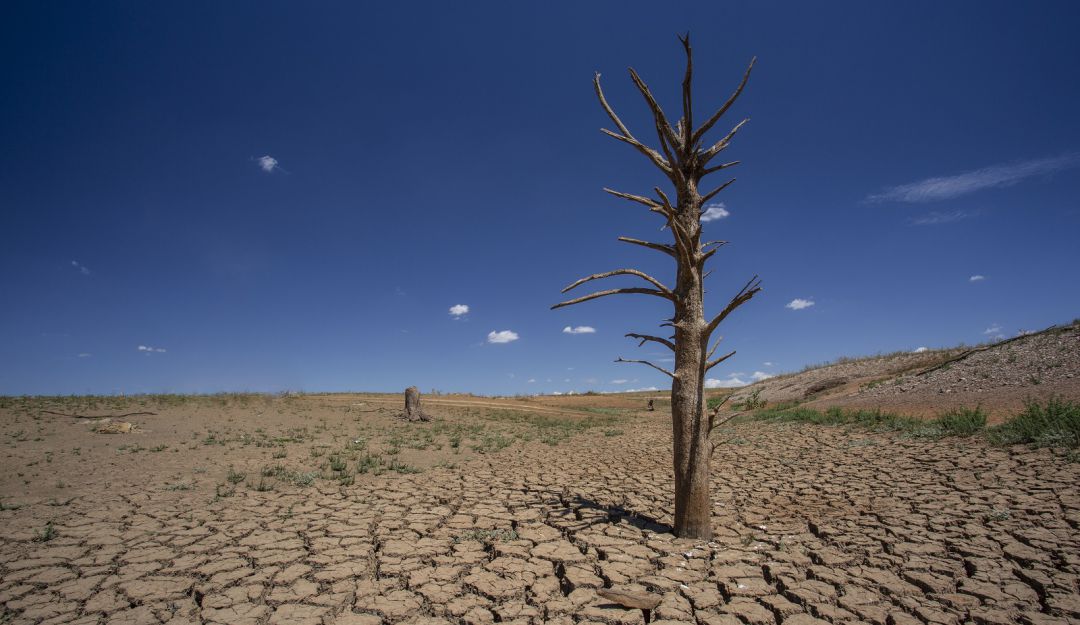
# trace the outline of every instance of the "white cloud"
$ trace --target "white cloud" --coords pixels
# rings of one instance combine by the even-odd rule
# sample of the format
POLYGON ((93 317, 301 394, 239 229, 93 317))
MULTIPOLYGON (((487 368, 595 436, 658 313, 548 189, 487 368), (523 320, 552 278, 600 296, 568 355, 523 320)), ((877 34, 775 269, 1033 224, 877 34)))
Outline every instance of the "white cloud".
POLYGON ((729 216, 730 212, 726 208, 724 203, 716 203, 707 205, 705 210, 700 219, 703 222, 708 222, 725 218, 729 216))
POLYGON ((527 380, 527 383, 531 384, 536 382, 536 379, 534 378, 529 378, 531 379, 527 380))
POLYGON ((794 310, 801 310, 815 305, 814 301, 809 299, 795 298, 784 307, 794 310))
POLYGON ((615 379, 610 381, 613 384, 620 385, 628 383, 630 381, 627 379, 615 379))
POLYGON ((773 375, 762 371, 754 371, 750 378, 754 381, 759 381, 774 377, 773 375))
POLYGON ((90 353, 84 353, 86 352, 77 354, 78 359, 79 358, 88 358, 92 356, 92 354, 90 353))
POLYGON ((773 366, 773 363, 768 361, 762 363, 763 365, 764 366, 769 367, 773 366))
POLYGON ((914 203, 950 199, 988 188, 998 188, 1012 186, 1029 177, 1050 174, 1080 165, 1080 154, 1074 153, 1060 156, 992 166, 951 176, 934 177, 911 183, 887 188, 878 193, 869 195, 866 201, 873 202, 892 201, 914 203))
POLYGON ((85 266, 74 260, 71 261, 71 266, 78 270, 82 275, 88 275, 92 272, 85 266))
POLYGON ((660 389, 654 386, 639 388, 629 389, 621 389, 616 392, 627 393, 642 392, 646 392, 659 391, 660 389))
POLYGON ((721 388, 730 388, 746 386, 747 382, 738 377, 738 375, 733 373, 726 379, 707 378, 705 382, 705 387, 710 389, 721 388))
POLYGON ((975 275, 970 276, 969 281, 970 282, 975 282, 984 281, 986 278, 982 275, 977 274, 975 275))
POLYGON ((264 155, 256 159, 259 166, 264 172, 271 173, 276 170, 280 169, 278 160, 270 155, 264 155))
POLYGON ((570 334, 590 334, 596 332, 595 328, 588 326, 580 326, 574 327, 566 326, 562 331, 563 333, 570 334))
POLYGON ((911 353, 921 353, 929 351, 927 347, 923 346, 917 348, 911 353))
POLYGON ((960 210, 948 212, 932 212, 923 216, 917 217, 912 220, 913 225, 936 225, 956 222, 976 215, 978 213, 960 210))
POLYGON ((149 346, 143 345, 139 345, 137 348, 138 351, 149 353, 165 353, 167 350, 163 348, 149 346))
POLYGON ((983 334, 988 336, 994 339, 1003 339, 1007 337, 1002 333, 1002 329, 1000 325, 995 323, 989 327, 984 330, 983 334))
POLYGON ((518 340, 519 336, 517 333, 509 330, 505 330, 501 331, 491 331, 487 336, 487 343, 502 344, 518 340))
POLYGON ((462 318, 462 317, 470 312, 470 306, 463 304, 458 304, 450 307, 449 310, 449 314, 456 319, 462 318))

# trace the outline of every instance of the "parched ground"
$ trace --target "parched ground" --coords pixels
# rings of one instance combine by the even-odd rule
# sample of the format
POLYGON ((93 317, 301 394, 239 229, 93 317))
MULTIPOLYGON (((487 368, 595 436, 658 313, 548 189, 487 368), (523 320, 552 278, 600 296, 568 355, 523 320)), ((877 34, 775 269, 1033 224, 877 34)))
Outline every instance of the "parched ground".
POLYGON ((594 403, 546 414, 530 410, 531 402, 451 399, 426 403, 438 422, 410 426, 392 420, 393 407, 372 395, 250 401, 178 400, 173 404, 76 406, 57 402, 47 409, 101 413, 128 407, 159 413, 128 418, 138 426, 135 434, 94 434, 88 421, 40 413, 41 402, 8 402, 1 410, 0 623, 329 623, 645 623, 646 613, 614 605, 596 594, 598 587, 647 590, 664 597, 651 622, 703 624, 916 623, 1070 623, 1080 621, 1080 465, 1048 450, 992 448, 975 439, 930 440, 803 424, 749 423, 729 428, 714 462, 714 542, 675 540, 669 532, 671 489, 669 424, 665 415, 594 403))

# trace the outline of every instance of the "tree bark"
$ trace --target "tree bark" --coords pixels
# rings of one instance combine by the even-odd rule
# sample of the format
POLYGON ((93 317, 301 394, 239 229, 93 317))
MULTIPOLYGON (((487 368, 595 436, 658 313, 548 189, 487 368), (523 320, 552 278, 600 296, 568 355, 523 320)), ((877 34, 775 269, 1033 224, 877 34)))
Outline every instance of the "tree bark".
POLYGON ((430 417, 421 409, 420 400, 420 395, 416 386, 410 386, 405 391, 405 408, 402 417, 409 421, 429 421, 430 417))

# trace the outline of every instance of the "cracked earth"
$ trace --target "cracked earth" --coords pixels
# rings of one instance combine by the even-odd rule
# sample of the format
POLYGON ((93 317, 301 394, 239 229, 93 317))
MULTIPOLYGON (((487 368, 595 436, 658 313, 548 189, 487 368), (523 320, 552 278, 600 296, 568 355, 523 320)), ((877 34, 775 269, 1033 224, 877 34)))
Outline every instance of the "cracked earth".
MULTIPOLYGON (((86 424, 58 420, 41 427, 40 440, 10 445, 4 459, 4 508, 0 516, 0 623, 136 624, 149 623, 375 625, 379 623, 697 623, 701 625, 851 623, 898 625, 925 623, 1080 623, 1080 464, 1043 450, 993 448, 973 439, 928 440, 805 424, 747 423, 731 427, 714 460, 714 541, 676 540, 671 534, 670 430, 664 415, 620 409, 617 425, 587 428, 554 443, 524 436, 500 449, 462 453, 455 462, 429 463, 419 473, 358 474, 352 483, 319 478, 306 487, 278 481, 270 491, 243 484, 219 496, 233 462, 256 473, 273 448, 176 445, 191 438, 183 423, 170 430, 161 424, 168 414, 144 418, 141 445, 173 443, 176 452, 126 454, 118 465, 116 447, 139 435, 86 434, 86 424), (54 485, 25 472, 26 458, 72 437, 96 437, 78 453, 49 460, 69 482, 60 501, 54 485), (652 612, 618 606, 595 593, 604 587, 657 593, 663 600, 652 612), (149 488, 196 466, 203 467, 190 489, 149 488)), ((330 446, 364 420, 388 424, 388 415, 351 413, 330 407, 324 424, 330 446)), ((240 408, 229 418, 236 429, 289 420, 240 408)), ((482 418, 482 413, 428 406, 445 420, 462 423, 482 418)), ((8 414, 5 429, 26 428, 31 417, 8 414)), ((414 458, 449 453, 447 447, 406 450, 414 458)))

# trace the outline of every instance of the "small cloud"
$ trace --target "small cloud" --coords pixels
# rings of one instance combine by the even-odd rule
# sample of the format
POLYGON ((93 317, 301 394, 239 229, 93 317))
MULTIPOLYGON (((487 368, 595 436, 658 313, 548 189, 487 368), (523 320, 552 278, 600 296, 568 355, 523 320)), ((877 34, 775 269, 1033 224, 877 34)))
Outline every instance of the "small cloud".
POLYGON ((917 348, 911 353, 923 353, 929 351, 927 347, 923 346, 921 346, 917 348))
POLYGON ((90 353, 84 353, 86 352, 77 354, 78 359, 79 358, 88 358, 92 356, 92 354, 90 353))
POLYGON ((529 378, 531 379, 527 380, 527 383, 531 384, 536 382, 536 379, 534 378, 529 378))
POLYGON ((395 286, 395 290, 394 295, 397 296, 404 296, 408 294, 399 286, 395 286))
POLYGON ((517 333, 509 330, 505 330, 501 331, 491 331, 487 336, 487 343, 502 344, 518 340, 519 336, 517 333))
POLYGON ((279 161, 275 158, 269 155, 264 155, 256 159, 256 161, 262 170, 267 173, 271 173, 279 169, 279 161))
POLYGON ((728 217, 731 213, 726 208, 724 203, 716 203, 707 205, 704 212, 700 217, 701 222, 710 222, 728 217))
POLYGON ((595 328, 588 326, 580 326, 574 327, 566 326, 562 331, 563 333, 570 334, 590 334, 596 332, 595 328))
POLYGON ((71 266, 77 270, 83 275, 89 275, 91 272, 87 267, 74 260, 71 261, 71 266))
POLYGON ((147 353, 165 353, 167 350, 163 348, 155 347, 144 345, 139 345, 136 350, 147 353))
POLYGON ((914 218, 911 223, 914 225, 936 225, 955 222, 974 216, 978 213, 960 210, 948 212, 932 212, 922 216, 914 218))
POLYGON ((1002 339, 1006 338, 1002 331, 1002 327, 998 324, 994 323, 989 327, 984 330, 983 334, 988 336, 994 339, 1002 339))
POLYGON ((773 375, 762 371, 754 371, 750 378, 754 381, 759 381, 767 379, 774 377, 773 375))
POLYGON ((646 392, 659 391, 660 389, 654 386, 638 388, 622 389, 618 392, 628 393, 641 392, 646 392))
POLYGON ((1022 329, 1018 331, 1016 336, 1024 336, 1034 334, 1034 331, 1022 329))
POLYGON ((746 386, 747 382, 738 377, 738 374, 733 373, 726 379, 720 379, 708 378, 705 382, 705 387, 710 389, 721 388, 730 388, 746 386))
POLYGON ((630 381, 627 379, 613 379, 615 380, 611 380, 611 384, 620 385, 628 383, 630 381))
POLYGON ((764 367, 765 366, 768 367, 772 367, 773 365, 773 363, 768 361, 762 363, 764 367))
POLYGON ((794 310, 801 310, 815 305, 814 301, 809 299, 795 298, 784 307, 794 310))
POLYGON ((975 282, 984 281, 986 278, 982 275, 977 274, 969 277, 969 282, 975 282))
POLYGON ((950 199, 988 188, 1000 188, 1012 186, 1029 177, 1049 174, 1075 167, 1080 166, 1080 152, 1060 156, 992 166, 951 176, 934 177, 911 183, 887 188, 878 193, 869 195, 866 200, 873 203, 887 201, 915 203, 950 199))
POLYGON ((458 319, 469 313, 470 309, 469 305, 461 304, 457 304, 449 308, 449 313, 453 318, 458 319))

